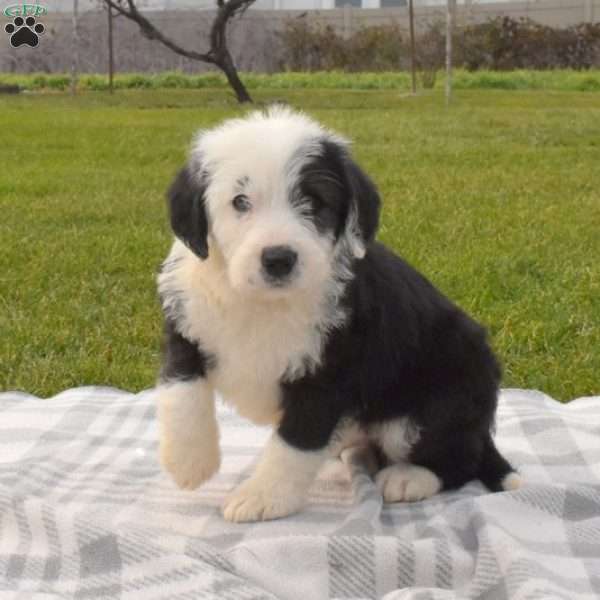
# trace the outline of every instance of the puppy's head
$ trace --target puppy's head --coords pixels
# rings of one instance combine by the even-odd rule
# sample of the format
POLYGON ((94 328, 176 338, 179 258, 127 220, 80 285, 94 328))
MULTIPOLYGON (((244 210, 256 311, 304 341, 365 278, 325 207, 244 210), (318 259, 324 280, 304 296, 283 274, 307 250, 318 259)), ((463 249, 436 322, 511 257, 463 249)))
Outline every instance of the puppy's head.
POLYGON ((304 115, 277 106, 264 113, 256 112, 245 118, 231 120, 214 129, 200 132, 194 143, 188 164, 178 175, 169 191, 171 223, 175 234, 201 259, 208 259, 214 252, 216 260, 222 260, 230 284, 238 292, 275 298, 320 286, 332 275, 336 261, 362 258, 377 229, 379 210, 379 196, 372 182, 351 159, 345 140, 326 130, 304 115))

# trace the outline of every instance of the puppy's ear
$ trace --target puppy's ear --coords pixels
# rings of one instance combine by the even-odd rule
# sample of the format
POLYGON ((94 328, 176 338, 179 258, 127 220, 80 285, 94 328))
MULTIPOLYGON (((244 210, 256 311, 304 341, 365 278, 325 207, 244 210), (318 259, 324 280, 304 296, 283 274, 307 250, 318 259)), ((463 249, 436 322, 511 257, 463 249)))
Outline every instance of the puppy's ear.
POLYGON ((180 171, 171 185, 167 194, 171 225, 175 235, 201 259, 206 259, 208 255, 208 220, 205 205, 205 199, 206 183, 195 180, 188 165, 180 171))
POLYGON ((346 176, 349 184, 352 196, 352 202, 346 228, 348 240, 355 258, 364 258, 366 247, 374 238, 379 224, 380 202, 379 194, 375 185, 353 160, 347 157, 345 163, 346 176))

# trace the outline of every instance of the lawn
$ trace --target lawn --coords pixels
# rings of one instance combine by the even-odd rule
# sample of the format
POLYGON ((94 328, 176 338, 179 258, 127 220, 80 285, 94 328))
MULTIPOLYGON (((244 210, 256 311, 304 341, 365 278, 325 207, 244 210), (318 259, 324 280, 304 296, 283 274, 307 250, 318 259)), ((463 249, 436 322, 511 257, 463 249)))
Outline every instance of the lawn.
MULTIPOLYGON (((412 97, 395 91, 254 89, 253 93, 260 103, 281 99, 301 108, 354 140, 354 153, 379 186, 385 201, 379 238, 393 247, 458 303, 487 325, 505 368, 504 386, 538 388, 562 400, 600 392, 600 96, 593 92, 459 90, 454 105, 447 111, 438 92, 412 97)), ((38 94, 0 99, 0 215, 0 389, 22 389, 45 397, 72 386, 96 384, 139 390, 153 385, 159 357, 161 318, 155 292, 155 273, 170 244, 163 192, 182 161, 194 130, 242 112, 225 90, 173 90, 124 90, 112 96, 92 91, 73 99, 63 94, 38 94)))

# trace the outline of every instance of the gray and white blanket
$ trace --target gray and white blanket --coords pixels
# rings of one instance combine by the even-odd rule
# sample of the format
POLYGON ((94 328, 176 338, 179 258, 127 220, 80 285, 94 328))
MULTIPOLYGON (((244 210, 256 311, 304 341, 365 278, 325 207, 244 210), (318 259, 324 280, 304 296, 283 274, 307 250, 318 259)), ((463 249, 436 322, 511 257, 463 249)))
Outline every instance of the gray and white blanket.
POLYGON ((220 408, 224 462, 220 474, 198 491, 180 492, 158 468, 154 393, 149 391, 134 395, 113 389, 91 388, 72 389, 46 401, 21 393, 0 393, 0 598, 221 599, 317 600, 326 598, 442 599, 600 599, 600 398, 582 398, 564 406, 535 391, 506 390, 502 393, 498 416, 497 445, 522 472, 528 484, 518 492, 490 494, 477 482, 416 504, 383 505, 380 495, 360 465, 354 466, 350 480, 319 479, 312 488, 310 506, 301 514, 278 521, 244 525, 224 522, 219 507, 226 493, 249 472, 269 431, 246 424, 225 407, 220 408))

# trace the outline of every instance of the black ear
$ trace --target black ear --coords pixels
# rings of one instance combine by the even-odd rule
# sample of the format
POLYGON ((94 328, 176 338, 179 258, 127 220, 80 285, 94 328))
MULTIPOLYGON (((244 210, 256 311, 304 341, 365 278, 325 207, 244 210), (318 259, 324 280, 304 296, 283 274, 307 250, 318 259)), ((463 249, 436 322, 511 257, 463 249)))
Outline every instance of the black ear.
MULTIPOLYGON (((366 247, 374 238, 379 224, 380 204, 381 204, 379 194, 375 185, 372 181, 360 168, 354 161, 347 157, 345 163, 346 176, 351 190, 352 198, 352 205, 351 210, 356 213, 349 218, 354 218, 362 244, 366 247)), ((355 252, 356 256, 365 252, 355 252)))
POLYGON ((168 194, 168 201, 171 225, 176 236, 182 241, 198 256, 203 259, 208 258, 208 244, 207 240, 208 230, 208 221, 206 212, 204 195, 206 190, 206 184, 196 180, 190 171, 188 165, 180 171, 171 185, 168 194))

